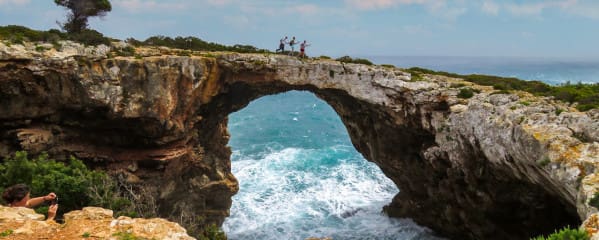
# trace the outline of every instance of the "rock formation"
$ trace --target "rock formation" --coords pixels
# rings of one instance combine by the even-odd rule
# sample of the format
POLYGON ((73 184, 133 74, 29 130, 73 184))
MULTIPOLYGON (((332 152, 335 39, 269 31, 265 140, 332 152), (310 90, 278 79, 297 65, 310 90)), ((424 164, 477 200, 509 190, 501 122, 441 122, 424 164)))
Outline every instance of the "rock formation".
POLYGON ((238 190, 238 182, 231 173, 226 116, 262 96, 293 90, 311 91, 332 106, 342 119, 357 150, 368 160, 376 163, 401 191, 384 210, 392 217, 409 217, 445 236, 456 239, 525 239, 567 225, 578 225, 598 211, 587 203, 599 189, 595 166, 599 160, 599 111, 579 112, 566 104, 520 92, 497 94, 489 87, 477 86, 462 80, 430 75, 418 80, 400 69, 344 63, 328 60, 301 60, 287 56, 264 54, 210 53, 178 51, 161 48, 138 48, 135 57, 111 57, 107 47, 87 48, 64 42, 61 50, 34 51, 32 46, 0 44, 0 155, 5 156, 21 148, 33 153, 46 151, 58 159, 73 155, 86 161, 88 165, 127 175, 135 183, 155 196, 161 216, 179 220, 184 213, 195 213, 207 222, 220 224, 228 215, 232 197, 238 190), (481 92, 468 99, 457 98, 460 88, 471 88, 481 92))
POLYGON ((87 238, 96 239, 132 239, 131 237, 138 239, 186 240, 191 240, 196 239, 189 236, 184 228, 178 224, 158 218, 152 219, 147 219, 123 217, 113 218, 113 211, 94 207, 87 207, 82 210, 69 212, 64 215, 65 224, 58 224, 53 221, 43 221, 44 216, 36 213, 31 209, 25 208, 13 208, 0 206, 0 231, 6 239, 17 240, 44 239, 54 240, 73 239, 83 239, 87 238))

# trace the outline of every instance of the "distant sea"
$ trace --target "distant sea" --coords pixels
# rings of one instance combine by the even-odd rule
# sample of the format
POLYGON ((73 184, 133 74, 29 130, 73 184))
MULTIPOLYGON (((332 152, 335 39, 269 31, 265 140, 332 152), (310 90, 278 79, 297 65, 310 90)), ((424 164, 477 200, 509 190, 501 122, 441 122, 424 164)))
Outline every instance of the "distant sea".
POLYGON ((585 83, 599 83, 599 57, 595 59, 549 58, 527 57, 451 57, 445 56, 439 57, 417 56, 403 56, 383 57, 379 56, 377 57, 364 57, 378 64, 392 64, 402 68, 419 67, 441 71, 445 71, 463 74, 483 74, 519 78, 525 80, 539 80, 553 85, 567 82, 576 83, 580 82, 585 83))
MULTIPOLYGON (((365 239, 382 240, 398 239, 407 240, 429 240, 440 239, 427 228, 419 226, 409 219, 389 219, 381 213, 382 207, 390 202, 393 196, 400 191, 380 170, 377 166, 365 160, 353 147, 346 130, 338 116, 330 106, 309 92, 292 91, 285 93, 263 97, 252 102, 245 108, 229 116, 230 146, 233 150, 232 159, 233 172, 240 182, 240 192, 233 197, 231 216, 226 219, 223 228, 231 240, 258 239, 262 240, 303 239, 310 237, 331 237, 337 240, 365 239)), ((376 64, 392 64, 404 68, 415 66, 436 70, 466 74, 475 73, 513 77, 530 80, 539 80, 552 84, 586 82, 599 82, 599 61, 584 60, 565 60, 522 58, 433 57, 367 57, 376 64)))

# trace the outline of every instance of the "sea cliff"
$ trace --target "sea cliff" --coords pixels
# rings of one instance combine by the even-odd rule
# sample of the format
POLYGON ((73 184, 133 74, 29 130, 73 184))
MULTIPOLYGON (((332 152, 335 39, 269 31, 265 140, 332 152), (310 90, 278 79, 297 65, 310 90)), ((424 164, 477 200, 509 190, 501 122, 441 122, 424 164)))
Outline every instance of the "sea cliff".
POLYGON ((599 109, 581 113, 570 105, 545 97, 537 97, 525 92, 503 93, 454 78, 426 74, 417 78, 399 68, 345 63, 324 59, 299 59, 282 55, 195 52, 162 48, 137 48, 134 56, 125 57, 117 56, 123 45, 88 47, 64 41, 58 51, 54 46, 10 45, 0 43, 0 155, 6 156, 20 149, 33 153, 45 151, 59 159, 73 155, 85 161, 88 165, 124 175, 156 200, 161 217, 178 220, 191 213, 205 223, 221 224, 228 215, 232 196, 238 191, 238 183, 231 171, 226 116, 262 96, 293 90, 310 91, 333 107, 345 124, 354 146, 368 160, 376 163, 401 190, 384 210, 391 217, 409 217, 451 239, 524 239, 562 227, 584 224, 592 234, 597 231, 597 209, 588 203, 599 189, 595 167, 599 159, 599 109), (475 93, 471 98, 458 97, 461 89, 472 89, 475 93))

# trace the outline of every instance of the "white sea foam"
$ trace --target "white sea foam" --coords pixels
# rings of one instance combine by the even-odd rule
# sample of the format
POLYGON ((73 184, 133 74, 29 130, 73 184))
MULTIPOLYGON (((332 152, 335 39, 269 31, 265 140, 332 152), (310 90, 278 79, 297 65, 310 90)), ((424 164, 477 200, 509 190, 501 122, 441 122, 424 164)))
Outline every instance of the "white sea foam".
POLYGON ((234 198, 230 216, 222 227, 231 239, 304 239, 308 237, 322 237, 329 236, 340 239, 432 239, 427 229, 418 226, 408 220, 390 219, 380 213, 382 206, 389 202, 398 191, 390 180, 384 176, 377 166, 362 159, 357 159, 350 146, 336 146, 324 149, 285 148, 279 151, 274 151, 259 159, 246 158, 232 161, 233 171, 240 183, 240 191, 234 198))

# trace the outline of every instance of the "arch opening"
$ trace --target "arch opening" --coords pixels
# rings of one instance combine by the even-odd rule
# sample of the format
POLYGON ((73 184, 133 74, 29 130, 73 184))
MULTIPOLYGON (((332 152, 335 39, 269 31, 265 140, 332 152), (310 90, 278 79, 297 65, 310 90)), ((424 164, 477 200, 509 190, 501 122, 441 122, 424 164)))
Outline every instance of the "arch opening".
POLYGON ((393 182, 384 175, 377 165, 367 161, 354 149, 347 131, 336 112, 325 102, 308 92, 291 91, 257 99, 243 109, 229 115, 228 128, 231 136, 229 144, 233 151, 231 158, 233 174, 238 178, 240 190, 233 198, 230 217, 225 220, 223 228, 231 239, 304 239, 310 237, 332 237, 336 239, 398 239, 437 239, 428 229, 419 226, 407 219, 390 219, 381 212, 383 206, 389 203, 398 190, 393 182))

